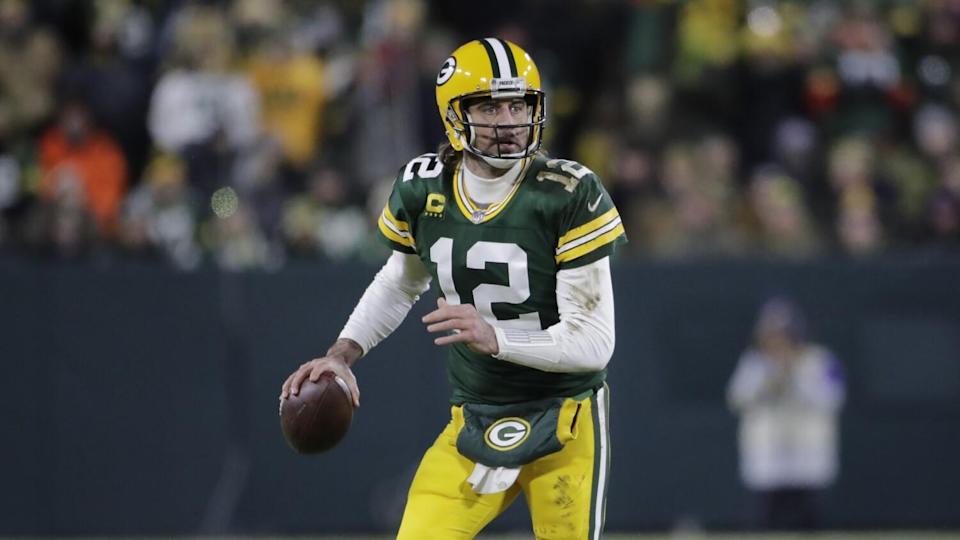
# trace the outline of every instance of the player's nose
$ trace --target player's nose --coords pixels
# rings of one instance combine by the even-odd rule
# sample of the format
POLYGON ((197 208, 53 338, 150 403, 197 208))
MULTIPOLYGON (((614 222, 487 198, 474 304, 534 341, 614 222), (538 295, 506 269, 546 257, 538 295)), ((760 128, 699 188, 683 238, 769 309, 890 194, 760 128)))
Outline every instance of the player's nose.
POLYGON ((508 126, 517 124, 518 122, 509 104, 510 103, 502 103, 497 106, 495 121, 498 126, 508 126))

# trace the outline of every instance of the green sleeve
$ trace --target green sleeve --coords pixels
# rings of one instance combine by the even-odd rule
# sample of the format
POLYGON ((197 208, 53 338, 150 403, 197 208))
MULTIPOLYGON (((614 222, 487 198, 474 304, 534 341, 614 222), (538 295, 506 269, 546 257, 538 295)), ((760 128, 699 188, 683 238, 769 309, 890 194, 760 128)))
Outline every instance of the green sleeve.
POLYGON ((618 211, 611 198, 596 175, 591 173, 583 176, 578 183, 574 195, 564 209, 555 256, 557 264, 560 269, 579 267, 613 254, 615 247, 626 242, 626 236, 618 211))
POLYGON ((378 220, 378 236, 393 250, 411 254, 416 253, 415 242, 416 221, 424 209, 427 190, 426 180, 440 177, 444 168, 436 154, 429 153, 416 157, 406 164, 398 173, 388 200, 378 220))
POLYGON ((414 223, 412 217, 417 215, 409 213, 404 202, 405 188, 408 187, 399 175, 378 220, 378 237, 392 249, 401 252, 411 254, 416 253, 413 233, 414 223))

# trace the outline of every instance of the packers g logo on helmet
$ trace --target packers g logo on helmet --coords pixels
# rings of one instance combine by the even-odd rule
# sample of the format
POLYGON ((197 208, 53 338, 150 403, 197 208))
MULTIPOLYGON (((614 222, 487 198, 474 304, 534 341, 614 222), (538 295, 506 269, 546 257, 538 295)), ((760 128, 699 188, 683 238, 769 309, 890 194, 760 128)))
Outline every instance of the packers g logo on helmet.
POLYGON ((484 439, 487 445, 496 450, 501 451, 506 451, 517 447, 525 441, 530 433, 531 427, 529 423, 522 418, 514 417, 509 417, 498 420, 488 427, 485 433, 484 439))
POLYGON ((452 56, 445 61, 438 74, 436 82, 438 86, 447 82, 455 72, 456 66, 456 59, 452 56))
POLYGON ((437 77, 436 95, 438 108, 449 142, 455 150, 467 150, 477 155, 502 160, 513 160, 528 157, 536 153, 542 142, 542 130, 545 119, 544 98, 539 71, 529 54, 514 43, 495 38, 487 38, 469 42, 456 49, 441 67, 437 77), (521 97, 527 102, 529 113, 527 122, 521 124, 503 125, 482 124, 472 121, 467 113, 465 103, 476 98, 513 98, 521 97), (475 127, 502 129, 527 128, 527 145, 520 152, 500 155, 489 154, 478 149, 474 144, 475 127))

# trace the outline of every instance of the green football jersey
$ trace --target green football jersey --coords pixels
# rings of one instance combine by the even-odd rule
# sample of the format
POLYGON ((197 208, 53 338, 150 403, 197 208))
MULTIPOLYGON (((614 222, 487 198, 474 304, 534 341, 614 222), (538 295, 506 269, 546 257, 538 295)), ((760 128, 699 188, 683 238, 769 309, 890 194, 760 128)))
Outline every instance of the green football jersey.
MULTIPOLYGON (((596 175, 580 163, 540 156, 527 161, 521 177, 504 200, 484 208, 476 207, 469 197, 459 167, 454 171, 444 167, 435 154, 426 154, 410 161, 400 172, 377 225, 381 236, 395 250, 420 256, 449 304, 472 303, 488 323, 503 328, 542 330, 560 322, 555 292, 557 270, 579 267, 610 255, 617 245, 627 240, 616 208, 596 175)), ((448 375, 453 388, 452 402, 500 404, 575 395, 603 383, 607 372, 565 373, 546 372, 476 353, 463 343, 451 345, 447 361, 448 375)))

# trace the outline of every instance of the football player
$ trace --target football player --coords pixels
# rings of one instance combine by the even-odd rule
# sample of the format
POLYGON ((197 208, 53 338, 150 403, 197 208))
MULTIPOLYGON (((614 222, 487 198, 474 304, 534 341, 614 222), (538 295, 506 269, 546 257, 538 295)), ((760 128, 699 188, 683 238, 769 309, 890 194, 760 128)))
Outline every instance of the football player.
POLYGON ((448 347, 447 368, 452 387, 451 420, 424 456, 409 492, 398 539, 472 539, 522 493, 530 508, 535 535, 542 539, 596 539, 603 528, 609 461, 607 365, 614 348, 614 307, 609 260, 616 246, 626 240, 618 211, 595 173, 577 162, 550 158, 540 151, 545 116, 544 95, 537 66, 523 48, 501 39, 489 38, 464 43, 442 64, 436 80, 436 100, 448 139, 436 153, 415 157, 400 170, 378 223, 380 234, 394 252, 366 290, 336 341, 323 357, 306 362, 283 383, 281 399, 298 392, 301 384, 331 370, 346 381, 357 406, 361 395, 350 367, 397 327, 432 280, 440 287, 437 308, 422 319, 437 345, 448 347))

